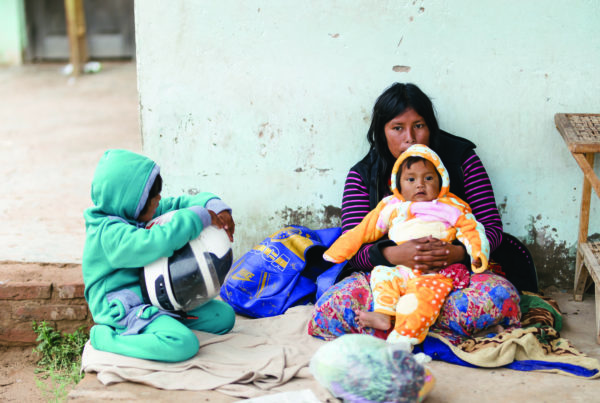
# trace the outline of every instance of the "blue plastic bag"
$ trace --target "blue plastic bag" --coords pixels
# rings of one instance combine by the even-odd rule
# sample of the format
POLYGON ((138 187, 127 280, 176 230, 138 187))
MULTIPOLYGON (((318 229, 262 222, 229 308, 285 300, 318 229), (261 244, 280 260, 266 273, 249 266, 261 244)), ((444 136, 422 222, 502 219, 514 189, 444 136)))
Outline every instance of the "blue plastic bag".
POLYGON ((345 263, 335 264, 323 260, 322 253, 341 235, 341 228, 314 230, 305 227, 292 225, 277 231, 245 254, 234 263, 225 280, 220 292, 221 298, 232 306, 237 313, 253 317, 267 317, 282 314, 290 307, 315 302, 322 293, 333 284, 345 263))

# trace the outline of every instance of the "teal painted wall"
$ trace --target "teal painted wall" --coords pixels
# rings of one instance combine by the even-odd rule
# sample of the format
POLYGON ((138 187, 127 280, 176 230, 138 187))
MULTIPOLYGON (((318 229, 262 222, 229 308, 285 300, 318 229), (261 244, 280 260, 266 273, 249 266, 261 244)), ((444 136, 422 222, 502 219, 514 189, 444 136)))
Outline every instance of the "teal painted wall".
MULTIPOLYGON (((366 133, 373 103, 382 90, 396 81, 417 83, 433 99, 442 129, 472 139, 491 177, 506 230, 526 242, 534 254, 542 285, 572 286, 582 175, 554 126, 553 117, 556 112, 600 112, 600 2, 589 0, 472 1, 464 0, 364 1, 268 1, 252 0, 186 1, 147 0, 135 3, 138 79, 144 151, 161 163, 166 182, 165 194, 212 190, 233 206, 237 227, 235 250, 237 256, 288 222, 322 228, 338 224, 341 195, 347 169, 367 152, 366 133)), ((600 233, 599 203, 593 198, 591 234, 600 233)))
POLYGON ((0 65, 19 65, 23 63, 23 52, 27 44, 26 28, 25 23, 25 17, 24 0, 0 0, 0 65))

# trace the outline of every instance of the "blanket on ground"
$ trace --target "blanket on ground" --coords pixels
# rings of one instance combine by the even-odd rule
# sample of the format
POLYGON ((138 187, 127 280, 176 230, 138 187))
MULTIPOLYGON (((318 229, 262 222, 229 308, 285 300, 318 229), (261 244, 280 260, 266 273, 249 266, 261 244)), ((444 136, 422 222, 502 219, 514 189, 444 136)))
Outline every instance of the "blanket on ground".
MULTIPOLYGON (((215 390, 228 395, 243 398, 251 398, 270 394, 308 389, 312 390, 320 401, 336 401, 327 390, 314 379, 308 368, 309 361, 318 348, 327 342, 307 335, 307 324, 312 315, 313 306, 299 306, 290 309, 283 315, 260 319, 240 319, 230 334, 219 336, 196 331, 201 347, 199 353, 191 359, 180 363, 163 363, 132 358, 95 350, 90 344, 86 345, 82 358, 82 369, 86 372, 96 372, 98 380, 106 385, 127 381, 141 383, 166 390, 215 390)), ((591 379, 600 377, 600 365, 597 360, 581 354, 565 339, 560 337, 556 327, 560 327, 561 322, 559 309, 550 309, 551 302, 538 299, 529 300, 527 309, 521 304, 523 328, 506 331, 490 337, 465 338, 433 329, 422 345, 423 351, 435 359, 471 367, 505 367, 518 370, 552 372, 591 379)))
POLYGON ((440 360, 464 366, 493 368, 494 367, 504 367, 516 370, 549 372, 592 379, 600 377, 600 361, 579 352, 567 339, 561 338, 559 332, 562 327, 562 316, 555 301, 537 294, 525 293, 521 298, 521 321, 522 327, 482 337, 466 337, 438 328, 432 328, 426 339, 417 350, 426 353, 436 360, 440 360))
POLYGON ((200 342, 200 349, 196 356, 186 361, 177 363, 166 363, 133 358, 97 350, 88 343, 85 347, 82 358, 82 370, 88 373, 96 371, 98 380, 106 385, 128 381, 146 384, 157 388, 171 390, 215 390, 228 395, 243 398, 251 398, 271 393, 305 389, 311 389, 321 402, 333 397, 313 378, 308 369, 309 361, 318 348, 325 342, 308 335, 306 330, 313 306, 299 306, 290 309, 283 315, 261 319, 249 319, 241 318, 230 333, 225 335, 217 335, 201 332, 195 332, 200 342), (288 383, 293 377, 295 382, 288 383))

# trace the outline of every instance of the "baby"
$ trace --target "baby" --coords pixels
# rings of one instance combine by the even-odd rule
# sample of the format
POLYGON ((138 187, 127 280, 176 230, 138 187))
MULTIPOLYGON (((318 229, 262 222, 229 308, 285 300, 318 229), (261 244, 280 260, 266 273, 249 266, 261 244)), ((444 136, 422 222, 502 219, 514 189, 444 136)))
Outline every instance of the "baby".
MULTIPOLYGON (((429 236, 448 242, 458 239, 465 247, 471 258, 471 270, 479 274, 487 269, 489 254, 489 243, 486 237, 483 225, 476 221, 468 204, 449 191, 449 176, 438 155, 425 145, 413 145, 400 155, 393 168, 391 178, 391 187, 393 194, 383 199, 356 227, 345 233, 324 253, 324 260, 340 263, 351 258, 358 250, 362 244, 376 241, 387 233, 389 238, 398 244, 414 239, 429 236)), ((378 266, 373 269, 370 281, 374 299, 374 312, 361 311, 356 314, 359 325, 388 331, 395 317, 394 329, 387 337, 388 342, 407 342, 417 344, 423 341, 430 326, 436 321, 446 296, 453 290, 453 276, 461 273, 453 265, 436 273, 427 274, 403 265, 392 266, 378 266)), ((468 274, 464 268, 463 276, 468 274)))

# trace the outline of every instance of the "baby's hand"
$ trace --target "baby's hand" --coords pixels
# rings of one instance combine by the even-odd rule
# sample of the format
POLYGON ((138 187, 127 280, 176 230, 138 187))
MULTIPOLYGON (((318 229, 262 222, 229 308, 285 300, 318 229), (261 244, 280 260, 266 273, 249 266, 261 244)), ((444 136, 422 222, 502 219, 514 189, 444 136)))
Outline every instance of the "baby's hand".
POLYGON ((473 262, 472 265, 476 267, 476 268, 480 268, 482 265, 481 260, 480 258, 476 258, 473 262))

